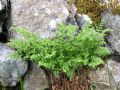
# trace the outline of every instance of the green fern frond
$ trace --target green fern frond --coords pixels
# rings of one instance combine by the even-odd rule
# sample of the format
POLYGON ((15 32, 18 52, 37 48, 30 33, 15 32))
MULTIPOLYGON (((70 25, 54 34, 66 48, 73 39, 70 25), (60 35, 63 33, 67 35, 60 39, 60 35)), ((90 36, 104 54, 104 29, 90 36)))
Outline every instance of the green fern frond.
POLYGON ((80 33, 78 33, 76 37, 74 34, 78 28, 77 26, 70 25, 60 24, 56 33, 56 37, 52 39, 45 39, 37 38, 39 37, 35 34, 25 29, 20 27, 14 28, 17 32, 25 37, 26 38, 22 40, 20 39, 15 39, 10 41, 9 45, 16 50, 15 55, 23 58, 27 60, 31 60, 37 62, 39 66, 41 66, 53 71, 54 74, 57 75, 62 72, 66 73, 70 79, 73 75, 75 70, 79 67, 88 66, 92 68, 94 68, 99 65, 104 63, 102 59, 101 58, 106 56, 109 54, 109 50, 103 45, 107 43, 105 43, 104 38, 106 31, 100 27, 101 28, 87 27, 83 28, 80 33), (100 29, 101 31, 99 32, 98 30, 100 29))

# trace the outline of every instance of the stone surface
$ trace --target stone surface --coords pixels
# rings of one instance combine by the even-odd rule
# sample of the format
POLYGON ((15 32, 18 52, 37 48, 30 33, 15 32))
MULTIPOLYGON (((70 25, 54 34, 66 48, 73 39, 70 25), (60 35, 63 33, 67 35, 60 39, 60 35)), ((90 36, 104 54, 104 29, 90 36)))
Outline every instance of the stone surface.
POLYGON ((19 82, 20 78, 24 75, 27 70, 28 66, 27 68, 28 65, 27 62, 20 60, 22 59, 18 60, 14 59, 16 58, 12 58, 11 59, 10 54, 12 54, 14 51, 7 46, 5 46, 5 45, 0 43, 0 81, 3 85, 8 86, 14 86, 18 83, 16 82, 19 82))
POLYGON ((5 8, 6 4, 7 6, 7 1, 10 1, 8 0, 0 0, 0 11, 5 8))
MULTIPOLYGON (((56 27, 58 23, 65 22, 69 15, 69 12, 66 6, 65 1, 66 0, 11 0, 12 4, 12 15, 13 25, 21 26, 27 28, 27 29, 36 33, 41 37, 44 38, 49 38, 54 37, 54 32, 56 27)), ((15 35, 16 34, 12 35, 15 36, 15 35)))
POLYGON ((71 15, 69 16, 68 17, 66 21, 66 24, 69 25, 77 25, 77 23, 75 19, 75 17, 74 19, 72 15, 71 15))
POLYGON ((104 64, 106 65, 102 68, 100 68, 96 70, 91 72, 90 76, 96 87, 96 89, 94 90, 120 90, 120 85, 119 87, 120 83, 120 63, 117 62, 112 59, 114 58, 109 58, 107 64, 104 64), (110 85, 111 83, 111 87, 110 85))
POLYGON ((69 4, 71 1, 67 2, 68 4, 67 4, 69 8, 68 7, 69 11, 74 18, 77 13, 77 7, 73 4, 69 4))
POLYGON ((120 15, 114 15, 110 13, 112 12, 105 12, 102 16, 102 22, 104 22, 105 27, 109 28, 110 30, 110 35, 107 39, 110 44, 111 48, 119 53, 120 53, 120 15))
POLYGON ((25 77, 24 80, 24 90, 45 90, 43 89, 48 88, 48 84, 44 71, 39 67, 37 67, 37 64, 33 63, 29 64, 29 67, 30 65, 28 72, 25 77))
POLYGON ((6 10, 7 6, 7 0, 0 0, 0 33, 2 30, 2 26, 4 22, 8 16, 8 14, 6 10))
POLYGON ((7 0, 2 1, 0 0, 0 34, 2 31, 2 26, 6 17, 5 16, 5 12, 4 12, 6 4, 7 4, 7 0))
POLYGON ((0 42, 4 43, 2 42, 6 43, 8 41, 9 37, 9 33, 8 32, 11 26, 11 5, 10 0, 0 0, 0 42))
POLYGON ((85 27, 90 25, 91 23, 92 25, 92 20, 91 19, 88 15, 84 14, 77 14, 76 16, 76 20, 78 25, 81 29, 85 27))

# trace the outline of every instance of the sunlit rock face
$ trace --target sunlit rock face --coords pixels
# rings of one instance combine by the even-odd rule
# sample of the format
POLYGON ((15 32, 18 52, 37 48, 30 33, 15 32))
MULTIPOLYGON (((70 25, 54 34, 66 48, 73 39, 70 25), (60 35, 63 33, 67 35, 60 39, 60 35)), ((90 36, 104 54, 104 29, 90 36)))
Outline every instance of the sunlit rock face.
POLYGON ((28 70, 28 72, 25 76, 24 81, 24 90, 44 90, 44 89, 49 87, 48 84, 48 82, 44 71, 39 67, 38 67, 36 63, 31 63, 29 64, 30 66, 28 70))
POLYGON ((69 13, 65 3, 65 0, 43 0, 45 1, 41 0, 11 0, 12 4, 12 15, 13 25, 21 26, 26 28, 31 31, 37 33, 40 37, 45 38, 50 38, 54 37, 54 33, 57 25, 58 24, 62 22, 66 22, 67 17, 68 19, 69 13))
POLYGON ((91 72, 90 75, 91 79, 93 82, 95 86, 93 86, 94 90, 120 90, 120 63, 116 62, 116 59, 118 59, 117 62, 119 59, 120 58, 112 57, 108 59, 108 61, 103 68, 98 68, 98 69, 91 72))
POLYGON ((119 54, 120 52, 120 15, 114 15, 110 12, 105 12, 102 16, 102 20, 105 26, 105 27, 110 29, 110 35, 107 39, 107 40, 109 43, 112 49, 118 52, 119 54))
POLYGON ((7 46, 3 44, 0 43, 0 82, 2 85, 9 86, 16 86, 16 85, 19 81, 23 75, 24 75, 27 70, 28 66, 27 68, 28 65, 26 61, 24 61, 21 59, 12 58, 10 55, 15 52, 7 46))

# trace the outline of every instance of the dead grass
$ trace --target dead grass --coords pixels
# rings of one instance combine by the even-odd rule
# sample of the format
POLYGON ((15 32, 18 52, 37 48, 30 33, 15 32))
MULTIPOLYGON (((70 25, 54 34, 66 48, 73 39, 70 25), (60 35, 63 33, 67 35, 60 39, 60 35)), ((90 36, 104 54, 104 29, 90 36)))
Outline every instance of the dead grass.
POLYGON ((91 86, 91 81, 89 77, 89 69, 85 68, 78 70, 77 71, 72 79, 73 80, 69 80, 65 74, 61 74, 60 77, 54 78, 56 77, 52 76, 50 78, 51 83, 50 90, 89 90, 90 84, 91 86))

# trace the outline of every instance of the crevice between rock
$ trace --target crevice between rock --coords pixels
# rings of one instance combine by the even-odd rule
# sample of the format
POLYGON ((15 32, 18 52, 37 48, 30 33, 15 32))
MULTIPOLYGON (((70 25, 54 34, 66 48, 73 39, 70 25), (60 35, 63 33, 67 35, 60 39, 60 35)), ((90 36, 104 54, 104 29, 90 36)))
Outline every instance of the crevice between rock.
POLYGON ((11 1, 9 0, 0 0, 0 3, 2 7, 1 6, 0 15, 0 29, 1 27, 0 34, 0 41, 1 43, 5 43, 9 41, 9 30, 11 26, 11 1))

